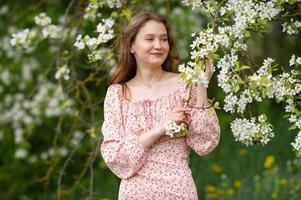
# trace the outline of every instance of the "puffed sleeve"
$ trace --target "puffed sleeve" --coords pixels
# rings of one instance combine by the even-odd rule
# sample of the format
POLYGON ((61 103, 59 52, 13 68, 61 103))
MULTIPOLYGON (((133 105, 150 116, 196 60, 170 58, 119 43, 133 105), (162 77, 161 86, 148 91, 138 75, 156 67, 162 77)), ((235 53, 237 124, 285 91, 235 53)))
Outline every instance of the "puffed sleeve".
POLYGON ((122 120, 121 105, 120 107, 121 100, 120 98, 118 85, 111 85, 108 89, 104 102, 104 121, 102 127, 103 140, 101 144, 101 153, 104 160, 107 165, 113 173, 117 176, 122 179, 126 179, 132 176, 141 168, 145 161, 147 156, 147 149, 144 148, 140 142, 138 136, 132 133, 125 133, 122 120))
POLYGON ((207 155, 218 145, 220 137, 220 128, 217 116, 215 111, 213 107, 206 109, 196 108, 196 88, 192 86, 191 95, 191 99, 190 104, 191 108, 189 118, 189 133, 186 139, 186 144, 194 150, 198 154, 201 156, 207 155))

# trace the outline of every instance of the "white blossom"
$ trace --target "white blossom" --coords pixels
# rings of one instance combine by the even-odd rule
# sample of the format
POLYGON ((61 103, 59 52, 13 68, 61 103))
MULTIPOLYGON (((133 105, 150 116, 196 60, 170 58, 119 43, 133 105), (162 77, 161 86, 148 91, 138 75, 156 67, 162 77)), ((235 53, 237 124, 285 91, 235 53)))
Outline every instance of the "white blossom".
POLYGON ((79 49, 84 49, 85 48, 85 44, 82 38, 82 35, 81 34, 77 36, 76 41, 74 44, 74 46, 78 48, 79 49))
POLYGON ((235 108, 237 104, 238 99, 239 98, 232 93, 230 93, 225 97, 224 102, 225 102, 224 106, 224 110, 227 112, 233 113, 235 112, 235 108))
POLYGON ((92 50, 96 50, 96 49, 99 44, 106 43, 114 37, 114 32, 112 29, 114 24, 114 20, 110 18, 106 19, 103 19, 102 22, 97 25, 97 32, 99 33, 97 37, 91 37, 88 35, 87 35, 83 37, 81 34, 77 36, 76 41, 73 45, 79 49, 84 49, 85 47, 86 46, 90 48, 92 50))
POLYGON ((69 150, 65 147, 60 147, 58 150, 58 154, 64 157, 68 155, 69 150))
POLYGON ((58 26, 54 25, 50 25, 45 27, 42 29, 42 34, 45 38, 48 37, 52 38, 53 39, 60 39, 58 38, 62 37, 62 28, 58 26))
POLYGON ((271 126, 266 120, 264 116, 260 116, 257 118, 257 122, 256 123, 256 118, 253 117, 250 119, 243 118, 241 119, 238 118, 231 122, 231 129, 235 138, 236 141, 240 141, 247 146, 255 144, 253 143, 267 144, 274 135, 271 126))
POLYGON ((289 66, 291 66, 295 65, 296 58, 294 54, 293 54, 290 59, 289 62, 289 66))
POLYGON ((115 8, 113 7, 120 8, 122 5, 122 0, 107 0, 107 3, 110 8, 115 8))
POLYGON ((97 38, 88 38, 86 41, 86 45, 90 48, 96 48, 96 46, 97 46, 99 42, 98 42, 97 38))
POLYGON ((83 137, 84 136, 82 132, 77 130, 78 131, 75 131, 72 138, 70 142, 73 146, 77 146, 79 144, 83 137))
POLYGON ((36 30, 24 29, 24 30, 17 33, 12 34, 12 38, 11 38, 10 42, 12 46, 20 46, 24 48, 28 48, 30 44, 30 43, 37 35, 37 34, 36 30))
POLYGON ((64 65, 59 68, 55 74, 55 78, 58 79, 64 78, 62 79, 67 80, 71 79, 70 78, 70 74, 69 76, 70 73, 70 70, 66 64, 64 65))
POLYGON ((297 57, 293 54, 290 59, 289 62, 289 66, 297 65, 301 65, 301 57, 299 57, 295 58, 297 57))
POLYGON ((237 112, 242 114, 245 110, 246 107, 248 103, 252 103, 253 99, 252 99, 250 90, 249 89, 245 89, 247 90, 244 90, 242 94, 241 94, 237 103, 237 112))
POLYGON ((18 158, 22 158, 20 159, 25 158, 27 157, 27 151, 24 149, 20 148, 16 150, 15 153, 15 157, 18 158))
POLYGON ((291 143, 291 144, 296 152, 297 152, 297 156, 299 156, 300 158, 301 154, 301 132, 300 130, 297 136, 296 135, 295 141, 291 143))
POLYGON ((282 31, 290 35, 294 35, 298 33, 300 28, 301 28, 301 21, 295 21, 292 19, 291 18, 290 22, 284 22, 282 25, 283 28, 282 31))
POLYGON ((41 26, 43 27, 51 24, 52 21, 50 17, 45 14, 47 13, 40 13, 40 14, 34 17, 34 20, 36 24, 41 26))
POLYGON ((181 2, 186 6, 188 6, 192 8, 192 10, 195 10, 201 8, 203 6, 202 1, 188 0, 182 0, 181 2))
POLYGON ((186 125, 183 123, 179 124, 174 121, 168 121, 164 124, 164 128, 165 134, 171 137, 173 137, 177 134, 179 134, 184 131, 185 133, 186 125))
POLYGON ((0 16, 6 14, 9 10, 9 6, 8 5, 4 5, 0 7, 0 16))
POLYGON ((101 13, 97 11, 99 10, 97 9, 101 8, 104 4, 104 2, 98 1, 90 1, 88 5, 85 10, 84 19, 89 20, 93 20, 93 22, 96 18, 101 16, 101 13))

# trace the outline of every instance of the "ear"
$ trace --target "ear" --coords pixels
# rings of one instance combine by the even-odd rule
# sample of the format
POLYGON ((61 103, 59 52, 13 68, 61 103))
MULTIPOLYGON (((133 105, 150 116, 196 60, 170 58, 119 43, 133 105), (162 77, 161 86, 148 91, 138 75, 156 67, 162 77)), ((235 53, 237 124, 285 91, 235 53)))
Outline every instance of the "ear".
POLYGON ((135 43, 134 41, 131 45, 130 52, 130 53, 134 54, 135 52, 135 47, 134 49, 135 43))

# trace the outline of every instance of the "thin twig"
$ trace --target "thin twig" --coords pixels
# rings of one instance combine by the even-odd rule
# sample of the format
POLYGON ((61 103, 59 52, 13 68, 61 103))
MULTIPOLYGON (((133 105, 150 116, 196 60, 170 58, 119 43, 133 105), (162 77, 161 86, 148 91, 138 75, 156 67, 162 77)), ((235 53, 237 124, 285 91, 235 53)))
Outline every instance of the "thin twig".
POLYGON ((77 149, 78 148, 80 147, 82 139, 84 138, 84 134, 79 141, 79 142, 73 149, 69 155, 67 159, 64 163, 62 169, 59 174, 58 182, 57 195, 57 199, 60 200, 62 191, 61 190, 61 186, 62 178, 64 174, 65 170, 68 165, 72 160, 73 155, 77 149))

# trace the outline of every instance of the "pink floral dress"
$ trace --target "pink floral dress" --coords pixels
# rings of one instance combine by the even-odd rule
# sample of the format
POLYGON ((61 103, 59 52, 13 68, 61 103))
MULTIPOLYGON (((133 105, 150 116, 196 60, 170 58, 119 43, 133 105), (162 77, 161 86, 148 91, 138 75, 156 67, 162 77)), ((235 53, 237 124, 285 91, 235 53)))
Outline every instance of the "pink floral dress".
MULTIPOLYGON (((198 199, 196 187, 188 164, 190 151, 192 149, 198 154, 202 156, 207 154, 213 150, 218 144, 220 136, 220 129, 217 117, 213 108, 203 110, 199 108, 192 108, 188 114, 189 134, 185 137, 170 138, 169 136, 163 136, 154 143, 150 149, 144 148, 139 141, 139 136, 156 125, 168 112, 176 108, 183 107, 183 97, 188 94, 189 89, 183 81, 179 79, 177 89, 161 97, 150 100, 140 100, 128 101, 122 95, 122 86, 118 84, 111 85, 108 89, 104 104, 104 122, 102 127, 103 141, 101 145, 101 153, 107 165, 115 175, 122 179, 119 188, 119 200, 163 200, 167 199, 180 200, 194 200, 198 199)), ((191 90, 191 97, 190 106, 194 106, 196 102, 196 90, 193 86, 191 90)))

